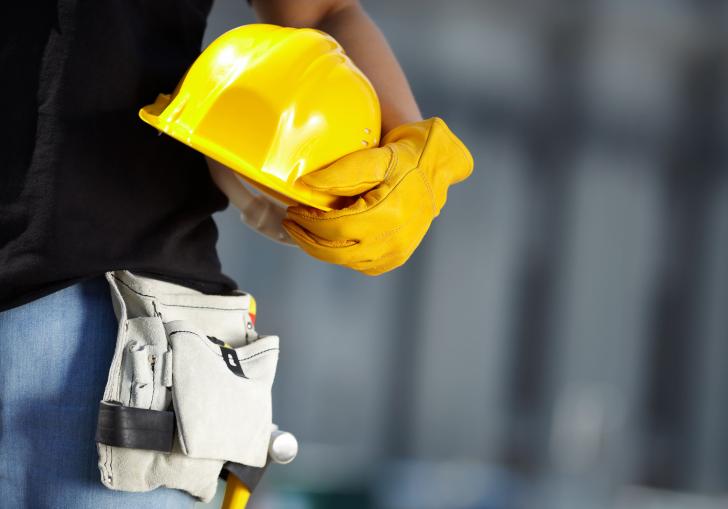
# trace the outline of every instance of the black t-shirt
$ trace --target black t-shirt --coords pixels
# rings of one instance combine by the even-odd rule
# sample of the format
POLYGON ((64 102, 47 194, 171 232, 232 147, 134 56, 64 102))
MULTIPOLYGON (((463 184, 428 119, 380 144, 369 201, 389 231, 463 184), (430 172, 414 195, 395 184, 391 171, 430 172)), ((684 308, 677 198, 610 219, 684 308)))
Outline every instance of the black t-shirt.
POLYGON ((212 182, 201 155, 144 124, 137 116, 138 108, 153 101, 159 92, 170 92, 198 54, 212 0, 41 0, 30 2, 7 2, 0 10, 0 208, 0 309, 13 307, 80 280, 113 269, 129 269, 192 287, 207 293, 225 293, 235 288, 234 283, 222 274, 216 251, 217 230, 210 214, 227 206, 227 200, 212 182))

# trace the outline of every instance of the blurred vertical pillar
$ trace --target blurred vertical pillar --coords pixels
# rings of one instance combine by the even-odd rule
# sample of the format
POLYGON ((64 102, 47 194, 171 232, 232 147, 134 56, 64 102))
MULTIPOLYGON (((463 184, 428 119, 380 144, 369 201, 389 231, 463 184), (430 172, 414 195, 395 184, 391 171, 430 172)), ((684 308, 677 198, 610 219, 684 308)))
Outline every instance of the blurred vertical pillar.
POLYGON ((570 162, 582 141, 581 99, 577 81, 590 4, 586 2, 567 1, 552 2, 530 16, 531 29, 540 40, 542 76, 538 107, 521 116, 519 130, 529 162, 525 185, 529 195, 527 201, 527 221, 524 225, 525 246, 519 257, 519 279, 516 283, 516 312, 512 316, 513 344, 509 398, 511 403, 508 441, 503 453, 508 463, 526 471, 538 470, 547 464, 550 411, 554 399, 552 379, 553 361, 560 354, 554 350, 554 313, 559 279, 564 269, 563 261, 564 227, 568 215, 566 194, 571 174, 570 162))
POLYGON ((720 184, 706 196, 710 208, 705 262, 700 273, 702 291, 699 297, 699 326, 696 334, 704 339, 694 395, 694 417, 691 429, 692 442, 689 485, 702 492, 713 493, 725 492, 728 486, 728 383, 728 313, 726 309, 728 302, 728 189, 728 162, 724 159, 720 184))
POLYGON ((591 481, 600 480, 590 487, 608 500, 611 488, 628 482, 640 466, 641 439, 635 432, 640 426, 644 367, 648 362, 648 342, 644 340, 649 324, 645 318, 651 306, 656 276, 653 264, 659 244, 661 204, 657 168, 649 155, 616 149, 607 142, 596 142, 585 147, 571 186, 571 211, 564 256, 565 268, 557 299, 554 351, 559 355, 554 361, 554 408, 550 455, 554 471, 570 478, 583 489, 591 481))
MULTIPOLYGON (((708 273, 710 256, 716 232, 708 229, 715 206, 712 199, 720 180, 719 157, 724 140, 720 130, 720 101, 725 85, 721 80, 725 62, 724 38, 715 23, 717 11, 713 2, 697 2, 694 6, 696 16, 700 18, 699 30, 693 33, 694 46, 681 70, 684 107, 679 123, 680 129, 667 153, 669 158, 666 179, 667 204, 665 236, 663 246, 662 282, 655 311, 651 350, 652 362, 646 429, 652 440, 646 451, 648 462, 644 480, 650 484, 677 489, 694 489, 699 485, 708 483, 695 472, 696 464, 706 464, 697 449, 696 431, 706 424, 700 422, 706 411, 700 407, 705 389, 703 376, 707 367, 716 367, 709 358, 715 347, 704 325, 709 304, 705 297, 713 288, 712 274, 708 273)), ((717 444, 723 435, 710 438, 717 444)))
MULTIPOLYGON (((702 338, 702 346, 690 368, 695 374, 693 385, 694 397, 690 398, 690 419, 686 440, 690 441, 687 485, 702 492, 723 494, 728 488, 728 357, 728 225, 728 47, 725 36, 728 25, 728 4, 715 0, 703 0, 701 4, 706 37, 703 56, 697 63, 701 72, 696 76, 692 88, 696 104, 696 115, 691 125, 700 133, 693 142, 695 150, 700 152, 698 161, 707 175, 705 187, 696 191, 702 195, 705 209, 702 263, 694 277, 697 281, 695 337, 702 338)), ((684 341, 691 342, 692 338, 685 337, 684 341)))

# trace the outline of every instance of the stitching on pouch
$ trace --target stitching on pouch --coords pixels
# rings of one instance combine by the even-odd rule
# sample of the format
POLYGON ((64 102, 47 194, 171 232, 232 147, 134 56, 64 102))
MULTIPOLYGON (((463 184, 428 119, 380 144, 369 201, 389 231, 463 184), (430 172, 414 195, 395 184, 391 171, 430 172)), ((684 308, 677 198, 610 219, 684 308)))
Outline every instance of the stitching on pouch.
POLYGON ((230 311, 245 311, 249 308, 225 308, 206 306, 183 305, 181 304, 168 304, 162 302, 163 305, 170 307, 180 307, 189 308, 208 309, 219 310, 230 311))
MULTIPOLYGON (((169 333, 170 337, 171 336, 177 333, 188 333, 193 335, 197 337, 201 340, 206 347, 208 346, 204 339, 200 335, 195 332, 186 330, 177 330, 169 333)), ((267 352, 272 351, 279 350, 279 348, 270 348, 265 350, 258 352, 248 357, 242 359, 238 356, 238 360, 242 362, 267 352)), ((222 353, 217 353, 213 351, 212 353, 222 358, 222 353)))
MULTIPOLYGON (((189 450, 187 444, 186 436, 183 423, 181 419, 176 419, 175 421, 178 427, 179 431, 179 440, 181 443, 182 450, 189 454, 189 450)), ((173 391, 172 396, 172 403, 173 407, 178 408, 176 393, 177 392, 173 391)))
MULTIPOLYGON (((187 308, 208 309, 220 310, 229 311, 246 311, 248 308, 224 308, 208 306, 197 306, 191 305, 173 304, 169 304, 165 303, 160 300, 159 302, 164 305, 170 307, 183 307, 187 308)), ((122 280, 116 276, 112 274, 115 279, 125 286, 134 293, 141 296, 159 300, 157 297, 150 295, 144 294, 138 291, 122 280)))
POLYGON ((169 333, 170 336, 179 333, 187 333, 192 334, 196 336, 201 337, 196 332, 185 330, 176 330, 169 333))
POLYGON ((247 357, 242 359, 238 358, 240 359, 238 360, 242 362, 250 359, 263 354, 270 351, 277 351, 280 349, 278 348, 270 348, 265 350, 264 350, 247 357))
MULTIPOLYGON (((156 357, 154 357, 155 361, 155 363, 151 366, 152 372, 152 393, 149 408, 147 408, 151 410, 154 402, 154 398, 156 382, 155 375, 156 357)), ((152 354, 153 356, 157 354, 152 354)))
POLYGON ((131 286, 121 279, 114 274, 112 274, 112 277, 129 289, 133 292, 141 296, 152 298, 154 298, 154 296, 144 294, 131 287, 131 286))
POLYGON ((193 335, 197 337, 203 342, 204 346, 210 350, 210 352, 222 358, 222 354, 217 352, 216 349, 211 348, 209 344, 198 334, 196 332, 185 330, 176 330, 178 331, 173 331, 169 333, 169 337, 177 333, 188 333, 193 335))
POLYGON ((107 475, 108 467, 108 462, 109 454, 108 450, 109 446, 105 444, 103 444, 105 453, 106 453, 104 456, 104 465, 105 475, 107 475))

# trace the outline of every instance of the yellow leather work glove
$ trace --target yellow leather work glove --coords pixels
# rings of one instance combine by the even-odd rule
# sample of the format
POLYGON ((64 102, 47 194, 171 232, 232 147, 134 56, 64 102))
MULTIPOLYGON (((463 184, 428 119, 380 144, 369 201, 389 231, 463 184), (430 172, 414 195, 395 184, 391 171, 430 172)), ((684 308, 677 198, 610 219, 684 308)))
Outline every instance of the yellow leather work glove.
POLYGON ((383 139, 380 147, 355 152, 342 158, 325 168, 301 177, 303 182, 312 188, 339 196, 358 197, 349 205, 344 208, 327 212, 304 206, 289 207, 283 225, 295 242, 310 255, 326 262, 343 265, 370 275, 378 275, 402 265, 418 246, 433 220, 439 213, 445 203, 448 186, 466 179, 472 171, 473 159, 464 145, 449 129, 443 120, 434 118, 403 125, 391 130, 383 139))

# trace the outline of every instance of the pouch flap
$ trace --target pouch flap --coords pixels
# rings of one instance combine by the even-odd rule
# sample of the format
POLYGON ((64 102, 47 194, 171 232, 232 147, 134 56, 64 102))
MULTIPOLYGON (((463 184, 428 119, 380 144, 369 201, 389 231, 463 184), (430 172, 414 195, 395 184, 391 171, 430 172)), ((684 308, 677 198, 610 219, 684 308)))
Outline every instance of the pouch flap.
POLYGON ((265 466, 272 427, 271 389, 277 364, 279 340, 277 336, 265 336, 250 344, 237 348, 228 347, 223 339, 205 335, 182 320, 165 324, 173 353, 172 394, 177 422, 179 439, 183 452, 191 457, 225 460, 257 467, 265 466))

